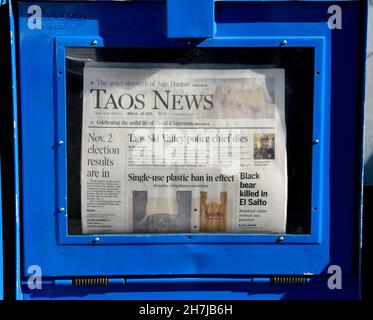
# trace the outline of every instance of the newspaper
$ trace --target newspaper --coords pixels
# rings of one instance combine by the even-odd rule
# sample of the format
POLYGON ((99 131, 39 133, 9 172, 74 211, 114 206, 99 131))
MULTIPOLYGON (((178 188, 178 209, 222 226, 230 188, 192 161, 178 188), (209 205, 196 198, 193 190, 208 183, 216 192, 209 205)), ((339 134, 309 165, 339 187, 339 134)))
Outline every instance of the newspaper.
POLYGON ((284 233, 286 225, 287 192, 286 134, 284 104, 284 69, 250 69, 244 65, 205 65, 96 63, 85 64, 84 74, 81 167, 81 209, 83 234, 164 233, 284 233))

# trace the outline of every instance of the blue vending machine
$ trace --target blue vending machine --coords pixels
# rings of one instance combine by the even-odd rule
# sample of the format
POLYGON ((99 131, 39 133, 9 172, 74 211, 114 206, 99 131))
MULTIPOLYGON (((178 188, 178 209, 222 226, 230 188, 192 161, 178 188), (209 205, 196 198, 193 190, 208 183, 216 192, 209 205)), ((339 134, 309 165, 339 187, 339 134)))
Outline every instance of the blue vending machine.
POLYGON ((20 174, 20 214, 17 221, 17 299, 360 299, 360 281, 362 148, 367 1, 330 1, 134 0, 130 1, 44 1, 12 1, 15 11, 18 88, 20 174))
MULTIPOLYGON (((2 216, 3 212, 2 197, 2 178, 1 171, 2 165, 1 167, 2 155, 2 150, 0 150, 0 300, 3 300, 4 296, 4 287, 3 264, 3 235, 2 231, 3 229, 2 216)), ((3 38, 4 30, 4 26, 8 20, 6 14, 6 1, 0 0, 0 21, 1 25, 0 26, 1 34, 0 39, 6 41, 3 38)), ((0 72, 4 72, 3 68, 4 64, 5 56, 3 50, 0 50, 0 72)), ((5 99, 2 94, 0 101, 0 110, 3 110, 5 103, 5 99)), ((2 133, 2 120, 0 117, 0 130, 2 133)), ((3 84, 3 75, 0 78, 0 83, 3 84)), ((0 91, 3 93, 3 90, 0 91)))

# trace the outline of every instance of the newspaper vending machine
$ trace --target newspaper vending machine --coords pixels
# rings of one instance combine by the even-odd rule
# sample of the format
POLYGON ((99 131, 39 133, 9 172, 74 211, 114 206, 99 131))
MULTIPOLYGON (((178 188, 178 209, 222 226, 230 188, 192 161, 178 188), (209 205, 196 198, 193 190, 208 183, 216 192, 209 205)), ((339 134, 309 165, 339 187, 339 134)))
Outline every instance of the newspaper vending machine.
POLYGON ((16 222, 20 235, 17 239, 18 268, 17 297, 23 299, 356 299, 360 296, 360 224, 362 129, 366 11, 366 1, 265 1, 197 0, 134 1, 65 1, 16 1, 16 44, 18 61, 20 182, 20 220, 16 222))

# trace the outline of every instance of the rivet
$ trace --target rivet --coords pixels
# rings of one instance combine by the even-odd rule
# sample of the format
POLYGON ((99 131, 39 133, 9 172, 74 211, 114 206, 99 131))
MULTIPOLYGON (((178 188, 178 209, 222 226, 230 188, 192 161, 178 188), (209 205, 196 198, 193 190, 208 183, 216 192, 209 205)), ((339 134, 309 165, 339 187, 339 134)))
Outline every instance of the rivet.
POLYGON ((101 238, 97 237, 95 238, 94 238, 93 242, 99 242, 101 240, 99 239, 101 238))
POLYGON ((61 207, 60 209, 59 207, 59 212, 61 213, 65 212, 65 208, 61 207))
POLYGON ((319 144, 319 140, 317 138, 313 140, 313 143, 314 145, 319 144))
POLYGON ((63 145, 64 141, 63 140, 59 140, 58 143, 58 145, 63 145))
POLYGON ((93 40, 91 43, 91 45, 94 45, 92 46, 97 45, 98 41, 97 40, 93 40))
POLYGON ((283 242, 284 241, 284 237, 283 236, 279 236, 281 237, 278 237, 277 241, 279 242, 283 242))
POLYGON ((283 40, 280 42, 280 46, 285 46, 287 44, 287 40, 283 40))

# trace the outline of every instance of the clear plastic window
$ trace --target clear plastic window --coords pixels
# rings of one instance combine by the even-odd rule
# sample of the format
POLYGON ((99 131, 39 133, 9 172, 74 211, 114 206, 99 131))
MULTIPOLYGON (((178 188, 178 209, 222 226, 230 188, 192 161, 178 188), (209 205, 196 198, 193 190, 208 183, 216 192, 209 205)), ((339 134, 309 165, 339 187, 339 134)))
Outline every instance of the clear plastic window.
POLYGON ((93 234, 170 233, 233 233, 262 234, 275 233, 306 234, 310 232, 313 106, 314 49, 307 48, 82 48, 66 48, 67 129, 68 227, 70 235, 93 234))

